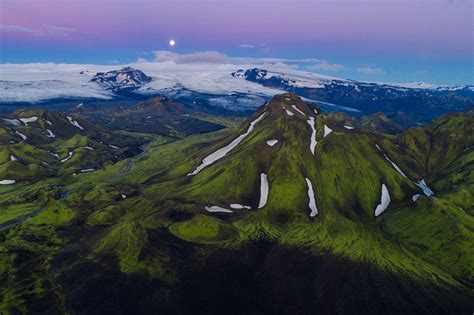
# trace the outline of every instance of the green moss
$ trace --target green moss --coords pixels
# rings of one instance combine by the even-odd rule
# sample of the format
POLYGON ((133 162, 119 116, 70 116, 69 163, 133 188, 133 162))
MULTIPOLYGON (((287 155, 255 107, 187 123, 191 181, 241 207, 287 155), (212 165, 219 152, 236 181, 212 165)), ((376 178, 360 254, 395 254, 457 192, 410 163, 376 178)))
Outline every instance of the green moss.
POLYGON ((224 223, 214 218, 204 215, 196 215, 191 220, 174 224, 169 227, 171 233, 183 239, 194 242, 201 243, 210 243, 228 240, 236 236, 236 230, 230 225, 224 223))
POLYGON ((88 217, 87 222, 88 225, 111 225, 116 223, 124 213, 123 209, 119 206, 110 205, 103 209, 93 213, 88 217))

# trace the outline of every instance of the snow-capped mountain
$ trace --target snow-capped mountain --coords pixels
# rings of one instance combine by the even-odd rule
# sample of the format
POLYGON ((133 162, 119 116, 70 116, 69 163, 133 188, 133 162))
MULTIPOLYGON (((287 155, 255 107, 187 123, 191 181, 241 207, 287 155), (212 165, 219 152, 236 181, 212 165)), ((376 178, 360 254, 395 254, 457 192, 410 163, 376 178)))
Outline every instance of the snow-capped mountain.
POLYGON ((238 78, 253 82, 256 82, 266 86, 273 86, 285 89, 285 90, 299 88, 329 88, 336 85, 347 87, 351 87, 358 92, 360 92, 360 87, 374 87, 382 89, 394 89, 402 91, 411 90, 453 91, 459 91, 464 90, 474 92, 474 86, 466 85, 460 85, 456 86, 436 84, 421 82, 399 83, 384 83, 364 82, 339 78, 318 74, 300 71, 289 70, 281 71, 275 71, 257 68, 251 69, 240 69, 231 73, 232 76, 238 78))
MULTIPOLYGON (((399 116, 401 112, 409 115, 410 125, 419 122, 427 122, 443 114, 453 111, 460 111, 468 109, 474 106, 474 86, 454 86, 419 83, 393 84, 363 82, 343 79, 299 71, 291 70, 277 71, 255 68, 246 70, 241 69, 230 74, 235 78, 256 83, 269 88, 293 92, 309 100, 317 101, 321 106, 332 107, 332 110, 341 110, 356 113, 370 114, 382 111, 390 117, 399 116)), ((405 114, 404 120, 408 119, 405 114)))
POLYGON ((25 67, 17 65, 0 65, 4 80, 0 80, 0 103, 36 102, 73 99, 81 102, 86 99, 104 100, 127 99, 142 100, 156 96, 166 96, 187 105, 213 111, 229 110, 235 112, 251 112, 263 102, 282 92, 293 92, 301 96, 305 101, 316 103, 326 111, 342 111, 361 116, 381 112, 405 126, 410 126, 430 121, 446 113, 465 110, 474 106, 474 86, 452 86, 421 83, 373 83, 345 79, 291 69, 267 69, 255 68, 235 70, 234 66, 210 69, 185 65, 166 66, 148 62, 143 62, 118 70, 110 66, 80 65, 36 65, 40 68, 25 67))
POLYGON ((100 72, 94 75, 94 76, 90 81, 96 83, 106 90, 132 90, 140 88, 143 85, 152 81, 152 78, 146 75, 146 74, 139 70, 134 69, 130 67, 126 67, 119 70, 114 70, 103 73, 104 72, 100 72))

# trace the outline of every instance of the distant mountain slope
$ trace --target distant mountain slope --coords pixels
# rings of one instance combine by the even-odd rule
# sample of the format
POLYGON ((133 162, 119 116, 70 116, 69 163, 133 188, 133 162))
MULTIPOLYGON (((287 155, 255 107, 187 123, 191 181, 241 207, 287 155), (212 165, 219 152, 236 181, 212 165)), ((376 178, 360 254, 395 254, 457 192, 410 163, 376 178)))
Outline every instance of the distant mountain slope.
POLYGON ((307 73, 272 71, 268 71, 264 69, 255 68, 233 72, 232 76, 245 80, 258 83, 264 86, 296 93, 309 99, 325 102, 359 110, 359 114, 371 114, 377 112, 382 112, 402 125, 413 125, 417 122, 428 122, 446 113, 465 110, 474 106, 474 86, 453 86, 426 84, 421 83, 415 84, 389 84, 360 82, 307 73), (412 123, 398 116, 401 112, 408 116, 412 123))
POLYGON ((0 181, 7 180, 19 183, 26 181, 37 181, 44 178, 49 178, 91 171, 101 167, 107 163, 114 162, 137 153, 139 147, 145 140, 117 134, 106 132, 88 122, 78 115, 63 115, 46 111, 41 109, 30 109, 26 110, 18 110, 11 116, 7 118, 0 118, 0 181))

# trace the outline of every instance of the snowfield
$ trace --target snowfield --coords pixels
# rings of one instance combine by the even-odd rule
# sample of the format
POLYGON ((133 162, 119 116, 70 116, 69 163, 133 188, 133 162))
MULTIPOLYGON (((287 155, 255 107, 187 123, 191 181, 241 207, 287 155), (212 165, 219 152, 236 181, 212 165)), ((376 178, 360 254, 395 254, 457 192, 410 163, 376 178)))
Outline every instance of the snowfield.
POLYGON ((191 173, 187 174, 187 176, 193 176, 197 174, 204 168, 212 164, 222 158, 244 140, 253 130, 256 124, 263 119, 266 114, 265 112, 258 117, 258 118, 251 122, 249 127, 247 131, 243 134, 242 134, 226 146, 216 151, 203 159, 202 163, 191 173))
MULTIPOLYGON (((47 63, 17 64, 1 64, 0 97, 1 102, 37 102, 48 100, 66 98, 82 98, 111 99, 116 96, 113 91, 105 88, 99 84, 90 81, 96 73, 100 72, 104 73, 129 67, 142 71, 153 80, 149 82, 139 82, 136 92, 144 95, 173 93, 177 91, 188 91, 216 95, 257 95, 269 97, 286 92, 281 89, 266 87, 259 83, 246 80, 244 69, 251 69, 261 66, 266 68, 256 75, 259 80, 277 79, 285 83, 288 87, 303 88, 324 89, 335 84, 353 88, 360 91, 359 86, 370 84, 376 84, 385 89, 389 88, 401 90, 426 90, 453 91, 466 88, 466 86, 453 86, 424 83, 376 83, 360 82, 299 70, 283 68, 277 63, 264 63, 258 64, 218 63, 220 64, 175 62, 171 60, 155 61, 139 61, 124 65, 62 64, 47 63)), ((117 84, 131 80, 128 75, 118 73, 117 78, 117 84)), ((180 55, 168 52, 179 59, 180 55)), ((328 103, 323 105, 339 107, 328 103)), ((359 111, 355 109, 346 108, 346 110, 359 111)), ((472 90, 472 86, 467 87, 472 90)))
POLYGON ((381 200, 380 204, 378 204, 375 210, 375 215, 376 217, 380 215, 387 209, 389 205, 391 200, 390 197, 389 192, 385 184, 382 184, 381 200))

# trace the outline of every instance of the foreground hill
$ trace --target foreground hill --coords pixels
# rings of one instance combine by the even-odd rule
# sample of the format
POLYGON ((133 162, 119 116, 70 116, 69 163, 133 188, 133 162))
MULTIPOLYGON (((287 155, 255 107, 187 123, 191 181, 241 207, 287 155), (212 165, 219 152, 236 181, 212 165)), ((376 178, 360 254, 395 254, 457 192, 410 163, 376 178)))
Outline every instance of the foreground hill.
POLYGON ((474 236, 473 117, 467 114, 455 114, 442 117, 429 125, 409 130, 396 136, 379 133, 323 113, 293 94, 283 94, 274 97, 238 128, 204 135, 194 135, 175 142, 151 144, 142 155, 90 173, 79 174, 58 191, 57 183, 39 182, 16 191, 0 193, 0 205, 5 206, 4 215, 32 209, 30 195, 48 203, 43 212, 2 230, 0 235, 4 241, 0 246, 0 275, 3 279, 1 308, 9 311, 90 313, 103 312, 222 313, 358 313, 447 313, 470 314, 472 310, 474 266, 472 247, 474 236))

